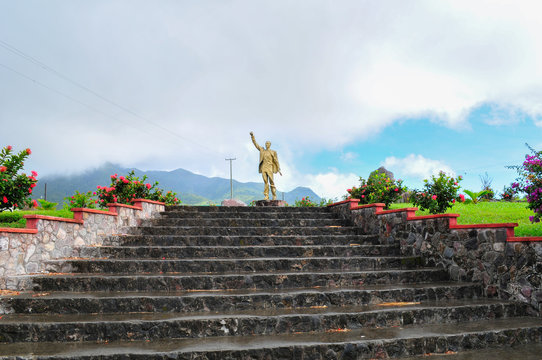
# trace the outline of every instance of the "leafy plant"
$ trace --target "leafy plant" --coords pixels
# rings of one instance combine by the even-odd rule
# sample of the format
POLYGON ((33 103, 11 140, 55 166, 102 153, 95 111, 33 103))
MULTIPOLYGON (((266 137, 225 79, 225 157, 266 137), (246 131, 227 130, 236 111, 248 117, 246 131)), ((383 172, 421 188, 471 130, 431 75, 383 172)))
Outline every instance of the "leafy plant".
POLYGON ((432 175, 430 180, 426 179, 424 181, 424 189, 420 191, 416 190, 413 190, 411 198, 411 202, 422 210, 428 210, 431 214, 444 213, 448 208, 452 207, 456 200, 464 201, 464 196, 457 194, 460 187, 459 183, 463 178, 460 176, 456 178, 446 175, 442 170, 437 177, 432 175))
POLYGON ((319 206, 315 203, 314 203, 311 201, 309 196, 305 197, 304 197, 300 200, 296 200, 294 206, 297 207, 314 207, 319 206))
POLYGON ((93 198, 96 194, 96 192, 93 193, 89 191, 85 193, 81 193, 77 190, 74 195, 70 197, 65 198, 64 206, 69 209, 74 208, 95 208, 99 201, 93 198))
POLYGON ((384 203, 386 209, 389 208, 390 204, 395 202, 400 198, 402 193, 407 190, 402 185, 402 180, 391 180, 385 173, 381 173, 378 171, 374 171, 367 181, 360 176, 360 186, 347 189, 348 195, 344 198, 352 198, 360 200, 360 204, 379 203, 384 203))
POLYGON ((529 217, 531 222, 539 222, 542 217, 542 151, 537 151, 527 144, 526 145, 533 155, 526 155, 525 160, 521 166, 508 166, 508 168, 513 168, 518 172, 519 176, 516 188, 525 193, 528 204, 528 208, 534 212, 534 215, 529 217))
POLYGON ((481 200, 487 195, 489 191, 487 190, 483 190, 478 192, 474 192, 466 189, 464 191, 470 198, 465 201, 465 203, 469 203, 476 204, 481 200))
POLYGON ((58 204, 59 203, 52 202, 42 199, 38 199, 39 205, 40 203, 39 209, 44 210, 54 210, 58 204))
POLYGON ((517 198, 518 189, 519 185, 518 183, 513 183, 510 187, 504 186, 503 191, 501 195, 501 199, 505 201, 511 201, 517 198))
POLYGON ((34 170, 29 177, 24 173, 18 174, 24 165, 24 160, 31 154, 31 150, 28 148, 19 152, 18 154, 14 154, 11 146, 6 146, 0 153, 0 212, 7 210, 22 209, 26 206, 29 207, 37 207, 37 202, 29 198, 37 182, 37 174, 34 170))
POLYGON ((126 177, 122 176, 119 177, 118 174, 111 175, 111 183, 110 187, 100 186, 97 187, 98 204, 102 207, 106 207, 108 203, 118 203, 131 204, 134 199, 146 199, 164 202, 167 205, 177 205, 181 201, 176 197, 176 193, 169 191, 164 195, 162 189, 158 188, 158 181, 153 184, 146 183, 147 177, 145 174, 142 179, 136 177, 133 170, 126 177))

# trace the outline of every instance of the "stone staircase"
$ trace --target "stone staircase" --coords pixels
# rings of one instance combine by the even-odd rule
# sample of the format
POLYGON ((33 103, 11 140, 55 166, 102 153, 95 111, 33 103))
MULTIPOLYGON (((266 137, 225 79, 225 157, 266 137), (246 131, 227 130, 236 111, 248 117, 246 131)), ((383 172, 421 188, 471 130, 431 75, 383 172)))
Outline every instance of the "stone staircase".
POLYGON ((81 248, 81 257, 51 261, 47 265, 51 273, 30 276, 20 280, 32 282, 33 290, 14 296, 0 296, 0 359, 13 359, 345 359, 415 358, 448 353, 446 359, 484 359, 484 354, 494 359, 539 359, 542 352, 542 320, 528 316, 525 304, 482 298, 480 284, 450 282, 445 271, 422 266, 422 258, 399 256, 398 244, 384 244, 378 237, 365 234, 336 217, 328 208, 173 207, 129 235, 110 236, 108 246, 81 248))

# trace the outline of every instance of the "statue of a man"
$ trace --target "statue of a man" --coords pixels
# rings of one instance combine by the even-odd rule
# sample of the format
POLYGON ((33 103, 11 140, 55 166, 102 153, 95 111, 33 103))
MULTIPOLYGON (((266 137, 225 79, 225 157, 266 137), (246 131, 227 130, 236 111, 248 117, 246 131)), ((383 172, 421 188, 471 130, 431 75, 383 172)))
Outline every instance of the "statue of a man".
POLYGON ((276 200, 276 190, 273 177, 274 173, 278 173, 282 176, 279 163, 278 158, 276 151, 270 149, 271 143, 270 141, 266 141, 265 145, 266 147, 265 149, 258 144, 255 139, 253 132, 249 132, 253 143, 260 153, 259 166, 259 171, 262 175, 265 186, 264 187, 264 199, 269 201, 269 185, 270 185, 273 198, 271 199, 276 200))

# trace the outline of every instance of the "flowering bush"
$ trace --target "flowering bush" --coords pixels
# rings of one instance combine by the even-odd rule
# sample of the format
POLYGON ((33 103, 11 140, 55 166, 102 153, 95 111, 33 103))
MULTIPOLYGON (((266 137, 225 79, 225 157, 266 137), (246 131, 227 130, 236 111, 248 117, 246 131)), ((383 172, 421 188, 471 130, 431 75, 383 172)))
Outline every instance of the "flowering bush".
POLYGON ((89 191, 85 193, 81 193, 77 190, 74 195, 70 197, 65 197, 65 205, 68 209, 75 208, 95 208, 99 201, 93 198, 96 194, 96 192, 93 193, 89 191))
POLYGON ((118 203, 131 204, 134 199, 146 199, 164 202, 167 205, 177 205, 181 201, 176 197, 176 193, 169 191, 164 195, 162 189, 158 188, 158 181, 153 184, 146 183, 147 176, 145 174, 141 180, 136 176, 132 170, 126 177, 122 176, 119 177, 118 174, 111 175, 111 184, 109 187, 103 186, 97 186, 98 203, 101 207, 105 207, 109 203, 118 203))
POLYGON ((303 197, 300 201, 298 200, 295 201, 295 206, 298 207, 315 207, 319 205, 315 203, 310 200, 309 196, 305 196, 307 197, 303 197))
POLYGON ((542 217, 542 151, 536 151, 527 144, 533 155, 526 155, 522 166, 512 166, 508 168, 515 168, 518 172, 520 176, 518 179, 519 183, 513 183, 512 187, 526 193, 526 197, 529 209, 533 210, 534 215, 529 217, 531 222, 539 222, 542 217))
POLYGON ((29 198, 37 182, 36 178, 38 174, 32 170, 30 177, 24 173, 20 174, 17 173, 24 167, 24 160, 31 154, 31 150, 28 148, 19 152, 18 154, 14 154, 11 146, 6 146, 0 153, 0 212, 9 209, 23 209, 25 206, 30 207, 30 206, 37 207, 37 202, 29 198))
POLYGON ((391 180, 386 174, 376 171, 366 180, 360 177, 360 186, 347 189, 348 194, 346 198, 360 199, 360 204, 379 203, 384 203, 386 208, 389 208, 389 205, 399 199, 404 191, 406 191, 406 187, 402 187, 402 180, 391 180))
POLYGON ((520 185, 516 183, 513 183, 511 187, 504 186, 503 191, 503 192, 501 195, 501 199, 505 201, 510 201, 514 200, 517 196, 518 191, 517 187, 520 185), (514 187, 515 184, 518 186, 514 187))
POLYGON ((414 190, 411 197, 411 202, 415 205, 419 207, 422 211, 427 209, 431 214, 444 213, 449 208, 458 200, 464 202, 466 198, 462 194, 458 196, 457 192, 460 188, 459 183, 462 179, 462 177, 455 178, 447 175, 441 171, 437 177, 433 175, 431 177, 431 181, 424 179, 424 188, 422 191, 414 190))

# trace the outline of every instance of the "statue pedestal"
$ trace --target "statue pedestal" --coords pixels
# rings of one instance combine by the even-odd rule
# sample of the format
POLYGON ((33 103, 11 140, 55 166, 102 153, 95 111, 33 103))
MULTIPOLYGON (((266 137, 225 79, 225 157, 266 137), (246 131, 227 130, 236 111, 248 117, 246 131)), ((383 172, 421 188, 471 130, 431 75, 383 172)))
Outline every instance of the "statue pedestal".
POLYGON ((256 200, 255 202, 255 206, 260 207, 285 207, 289 205, 285 202, 286 201, 281 200, 256 200))
POLYGON ((245 203, 239 200, 235 199, 227 199, 222 201, 221 206, 247 206, 245 203))

